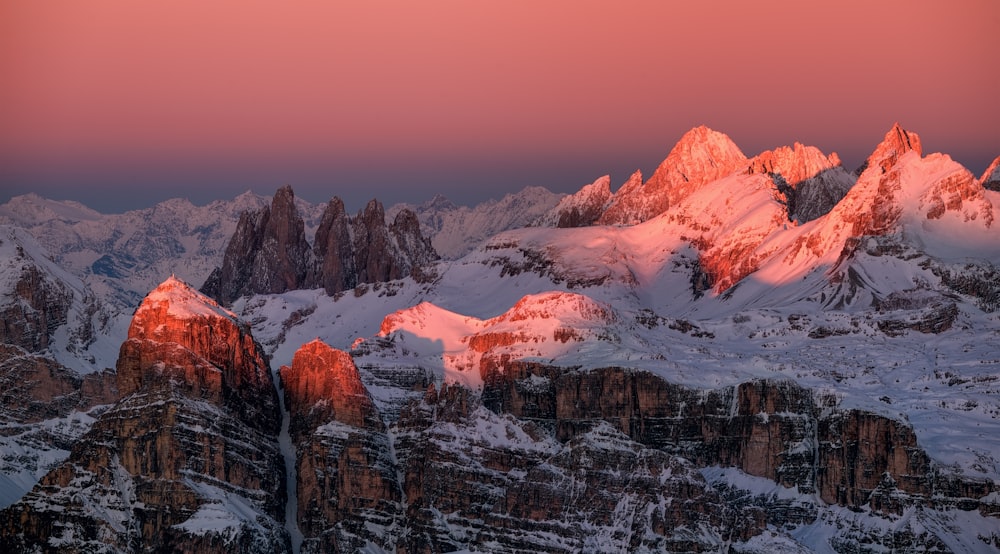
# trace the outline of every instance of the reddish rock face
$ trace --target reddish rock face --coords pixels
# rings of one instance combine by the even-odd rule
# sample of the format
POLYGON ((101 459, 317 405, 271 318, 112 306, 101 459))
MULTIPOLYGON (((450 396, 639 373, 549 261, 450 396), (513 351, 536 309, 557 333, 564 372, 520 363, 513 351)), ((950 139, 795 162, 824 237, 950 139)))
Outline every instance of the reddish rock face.
POLYGON ((981 220, 987 228, 993 224, 993 216, 992 203, 986 198, 984 186, 974 178, 972 174, 966 170, 961 169, 946 176, 935 183, 921 198, 921 208, 926 210, 926 219, 939 219, 947 212, 961 212, 966 220, 981 220))
POLYGON ((3 408, 3 420, 9 422, 30 423, 56 417, 63 417, 75 410, 86 411, 95 406, 112 404, 119 398, 114 371, 106 370, 92 373, 81 376, 52 359, 39 355, 34 355, 14 346, 0 344, 0 404, 3 408))
POLYGON ((789 220, 810 221, 828 213, 844 196, 856 180, 841 165, 841 161, 835 153, 827 156, 814 147, 806 146, 796 142, 792 148, 786 146, 764 152, 749 160, 748 174, 758 173, 770 175, 778 192, 779 199, 786 205, 789 220))
POLYGON ((541 426, 494 413, 481 407, 475 394, 461 387, 447 386, 438 391, 429 390, 423 402, 407 407, 396 428, 396 451, 405 480, 407 532, 400 537, 397 549, 409 552, 439 552, 467 548, 470 539, 503 552, 652 551, 711 551, 719 548, 722 541, 753 536, 761 532, 763 519, 754 509, 739 513, 728 508, 689 463, 662 451, 641 446, 606 423, 597 421, 564 443, 557 441, 541 426), (693 529, 720 529, 720 535, 688 533, 693 529), (450 529, 469 529, 474 535, 456 536, 450 529))
MULTIPOLYGON (((225 545, 242 544, 247 552, 271 552, 287 548, 287 535, 281 523, 285 502, 284 468, 276 437, 281 421, 275 392, 264 356, 245 327, 232 314, 173 277, 149 294, 136 312, 118 362, 118 385, 122 398, 102 414, 75 446, 68 459, 44 477, 22 500, 0 513, 0 550, 19 551, 60 547, 49 540, 69 533, 75 551, 151 551, 216 552, 225 545)), ((98 397, 114 391, 100 379, 84 387, 98 397)))
POLYGON ((932 468, 929 458, 918 446, 912 429, 898 422, 866 412, 853 410, 820 420, 819 433, 820 438, 818 483, 820 496, 826 502, 858 507, 869 502, 871 495, 888 476, 894 487, 906 493, 928 497, 932 492, 932 468))
POLYGON ((346 213, 343 201, 339 197, 335 197, 328 202, 316 232, 313 250, 317 266, 312 280, 315 285, 322 286, 328 295, 353 288, 358 284, 350 232, 350 220, 346 213))
POLYGON ((117 366, 118 390, 123 397, 145 388, 160 386, 172 380, 194 397, 201 397, 234 410, 250 425, 275 433, 279 425, 276 397, 265 357, 246 327, 232 313, 177 279, 170 278, 149 294, 137 310, 129 329, 128 340, 122 345, 117 366))
POLYGON ((363 384, 357 368, 348 354, 316 340, 302 346, 294 355, 292 365, 281 367, 280 374, 290 412, 289 432, 296 451, 298 525, 305 537, 303 552, 325 552, 348 551, 364 547, 367 542, 387 546, 395 539, 387 534, 381 536, 367 527, 365 522, 395 520, 402 516, 401 492, 391 454, 390 442, 380 415, 363 384))
POLYGON ((905 130, 897 122, 887 133, 883 139, 859 170, 859 175, 871 168, 877 168, 882 173, 889 171, 898 161, 901 156, 910 151, 915 151, 919 157, 923 155, 921 143, 918 134, 905 130))
POLYGON ((421 268, 437 258, 430 241, 424 238, 420 230, 416 215, 408 209, 401 210, 389 227, 385 223, 385 213, 381 203, 373 198, 355 218, 353 224, 354 235, 353 242, 354 262, 358 273, 357 282, 362 283, 384 282, 409 276, 417 277, 420 273, 421 268))
POLYGON ((703 126, 688 131, 680 140, 646 183, 640 187, 630 180, 612 199, 611 203, 599 220, 599 224, 633 224, 645 221, 662 213, 668 208, 710 182, 729 175, 746 166, 747 158, 729 137, 703 126))
POLYGON ((236 231, 228 243, 222 265, 212 272, 200 290, 226 305, 245 295, 279 293, 291 290, 321 287, 330 295, 353 288, 361 283, 374 283, 407 277, 422 278, 427 265, 438 258, 429 241, 422 235, 416 215, 410 210, 400 210, 392 224, 386 226, 384 209, 380 202, 373 200, 353 219, 346 215, 342 200, 335 197, 328 203, 316 232, 314 244, 311 248, 305 237, 304 223, 295 205, 291 187, 285 185, 276 192, 271 205, 258 212, 246 212, 241 215, 236 231))
POLYGON ((294 424, 294 431, 306 433, 320 425, 334 421, 358 428, 372 427, 379 430, 382 426, 376 409, 361 380, 359 372, 350 355, 343 351, 335 349, 318 340, 302 345, 295 353, 291 367, 283 366, 280 370, 281 380, 294 424))

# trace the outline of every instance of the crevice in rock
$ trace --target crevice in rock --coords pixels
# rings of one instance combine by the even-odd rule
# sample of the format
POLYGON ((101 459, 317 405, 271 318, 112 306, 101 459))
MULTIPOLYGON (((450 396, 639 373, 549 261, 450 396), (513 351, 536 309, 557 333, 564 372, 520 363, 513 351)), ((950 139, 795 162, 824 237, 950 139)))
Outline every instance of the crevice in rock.
POLYGON ((296 452, 290 436, 289 428, 291 419, 289 410, 285 407, 285 395, 279 373, 274 371, 274 382, 278 395, 280 412, 282 419, 278 440, 279 446, 284 460, 286 489, 285 527, 290 537, 293 554, 299 554, 303 540, 303 535, 298 526, 297 470, 296 469, 296 452))

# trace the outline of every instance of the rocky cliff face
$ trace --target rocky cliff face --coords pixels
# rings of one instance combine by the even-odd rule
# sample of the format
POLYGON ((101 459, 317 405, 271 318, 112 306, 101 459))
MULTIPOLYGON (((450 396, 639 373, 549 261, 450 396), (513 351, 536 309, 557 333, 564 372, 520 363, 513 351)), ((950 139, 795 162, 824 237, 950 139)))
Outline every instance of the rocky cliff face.
POLYGON ((793 147, 782 147, 762 153, 749 160, 748 174, 763 173, 771 177, 787 208, 789 220, 807 222, 826 214, 841 200, 854 183, 855 178, 842 167, 839 157, 834 153, 827 157, 814 147, 806 146, 796 142, 793 147))
POLYGON ((29 233, 15 227, 1 226, 0 231, 0 325, 0 344, 13 345, 34 353, 41 353, 55 347, 69 355, 63 357, 69 359, 73 353, 87 359, 87 349, 93 342, 95 332, 108 315, 88 287, 49 259, 48 253, 29 233), (57 332, 63 335, 58 345, 54 341, 57 332))
POLYGON ((83 552, 103 550, 208 552, 230 547, 246 552, 269 552, 287 548, 288 538, 280 523, 284 513, 284 470, 276 439, 280 421, 277 399, 263 355, 246 329, 231 314, 178 280, 170 279, 150 293, 133 318, 128 341, 122 345, 117 371, 120 400, 104 412, 73 448, 68 460, 46 475, 25 498, 0 513, 0 539, 6 551, 83 552))
POLYGON ((986 198, 983 188, 969 171, 940 153, 920 158, 920 138, 896 125, 888 133, 869 158, 856 184, 834 208, 815 230, 801 239, 800 243, 813 243, 813 251, 825 255, 831 252, 839 252, 838 266, 851 257, 867 237, 895 237, 895 240, 880 240, 887 245, 891 241, 897 250, 903 248, 903 235, 920 236, 936 220, 948 219, 967 228, 963 233, 987 232, 994 220, 992 203, 986 198))
POLYGON ((921 140, 917 134, 906 130, 897 122, 890 130, 876 147, 874 151, 856 171, 859 176, 871 168, 878 167, 877 173, 886 173, 898 162, 899 158, 908 152, 913 151, 919 156, 923 155, 921 140))
POLYGON ((109 371, 80 375, 49 358, 31 353, 12 345, 0 345, 0 403, 3 407, 0 417, 4 422, 25 424, 38 422, 57 417, 65 417, 75 410, 85 411, 97 405, 113 403, 118 397, 115 375, 109 371))
POLYGON ((583 373, 532 363, 516 362, 486 369, 483 402, 492 409, 554 428, 558 439, 567 442, 601 424, 609 424, 642 445, 686 458, 700 467, 721 466, 736 467, 750 475, 763 477, 806 494, 815 494, 826 503, 890 515, 900 513, 916 505, 933 505, 943 510, 960 504, 993 514, 997 505, 987 498, 994 485, 973 479, 959 486, 944 468, 936 467, 918 445, 912 429, 905 423, 863 410, 839 409, 833 397, 822 397, 789 382, 753 381, 729 389, 701 391, 674 385, 650 374, 612 367, 583 373))
POLYGON ((342 201, 336 197, 327 204, 317 228, 314 244, 310 246, 304 233, 304 223, 296 207, 291 187, 285 186, 278 190, 271 205, 258 212, 244 212, 228 246, 221 266, 214 270, 202 287, 202 291, 225 305, 240 297, 253 294, 272 294, 292 290, 321 287, 330 295, 352 288, 361 283, 376 283, 411 276, 422 278, 425 267, 438 258, 431 245, 422 235, 415 216, 409 209, 398 212, 392 224, 386 226, 384 210, 378 200, 373 200, 353 219, 346 215, 342 201))
POLYGON ((226 249, 222 265, 211 273, 201 290, 226 305, 244 295, 258 293, 278 293, 299 288, 306 284, 308 273, 312 264, 311 251, 304 232, 304 223, 295 206, 294 194, 290 186, 285 185, 277 191, 270 206, 266 206, 260 211, 247 211, 241 215, 237 228, 226 249))
POLYGON ((353 288, 358 284, 351 233, 351 222, 346 213, 343 201, 336 196, 328 202, 316 232, 313 250, 316 266, 312 279, 317 286, 321 286, 330 295, 353 288))
POLYGON ((565 443, 555 439, 543 425, 486 410, 470 390, 456 386, 429 391, 422 402, 411 405, 396 424, 396 451, 404 472, 409 531, 400 537, 399 547, 409 552, 436 552, 467 548, 471 545, 499 552, 654 551, 707 551, 721 548, 727 541, 746 539, 761 532, 759 513, 730 511, 689 463, 658 450, 643 447, 608 425, 597 424, 565 443))
POLYGON ((1 309, 0 342, 19 346, 33 352, 43 351, 47 348, 56 329, 68 322, 68 315, 73 294, 63 286, 47 278, 37 266, 27 265, 22 270, 9 295, 5 295, 5 304, 1 309))
MULTIPOLYGON (((996 351, 992 344, 1000 301, 993 193, 945 155, 920 156, 918 137, 895 127, 879 145, 852 189, 826 214, 802 225, 806 182, 839 166, 834 158, 801 146, 764 153, 712 182, 692 185, 660 214, 640 224, 559 229, 531 227, 502 234, 428 283, 396 282, 374 294, 335 294, 366 279, 413 274, 396 256, 424 250, 414 217, 401 210, 388 226, 376 201, 351 218, 337 199, 330 202, 309 251, 305 282, 331 293, 274 294, 243 304, 260 335, 288 365, 280 371, 289 418, 279 427, 277 400, 261 349, 233 314, 172 278, 146 297, 118 351, 117 371, 81 377, 40 353, 9 344, 0 349, 0 502, 0 549, 7 551, 289 551, 301 531, 304 552, 356 551, 421 552, 734 551, 738 552, 997 551, 1000 547, 996 351), (21 500, 17 483, 43 480, 21 500), (33 440, 51 447, 26 452, 33 440), (327 346, 353 344, 350 354, 327 346)), ((640 174, 618 192, 643 209, 640 174)), ((272 235, 294 243, 294 226, 278 225, 272 235)), ((13 242, 0 245, 3 260, 19 260, 13 242)), ((87 314, 71 307, 68 322, 87 314)))
POLYGON ((984 172, 979 181, 980 185, 986 189, 1000 192, 1000 157, 997 157, 984 172))
POLYGON ((319 341, 314 341, 303 346, 296 352, 291 366, 281 367, 280 374, 290 415, 289 430, 296 452, 298 526, 304 537, 302 552, 336 552, 358 550, 372 543, 389 549, 395 540, 393 529, 402 526, 403 501, 389 437, 379 413, 371 399, 350 356, 319 341))
POLYGON ((384 282, 410 276, 419 276, 421 268, 437 258, 429 242, 422 236, 418 222, 414 213, 408 210, 398 212, 392 224, 385 226, 385 214, 381 203, 372 199, 354 220, 354 236, 353 240, 355 264, 358 274, 358 282, 369 283, 384 282))

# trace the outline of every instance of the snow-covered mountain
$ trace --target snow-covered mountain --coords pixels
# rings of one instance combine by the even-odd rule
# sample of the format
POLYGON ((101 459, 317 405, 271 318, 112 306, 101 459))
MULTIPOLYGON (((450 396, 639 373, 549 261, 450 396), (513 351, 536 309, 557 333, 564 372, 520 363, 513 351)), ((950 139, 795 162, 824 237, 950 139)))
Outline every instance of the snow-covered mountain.
POLYGON ((526 226, 555 206, 562 196, 551 192, 543 187, 528 187, 516 193, 508 194, 498 200, 491 200, 472 207, 456 206, 445 198, 439 195, 420 205, 397 204, 386 210, 387 218, 392 219, 401 209, 411 209, 417 216, 425 236, 429 237, 435 250, 443 259, 456 259, 466 254, 497 233, 526 226))
MULTIPOLYGON (((420 278, 381 279, 337 292, 309 287, 264 294, 239 293, 227 311, 172 277, 147 297, 122 340, 114 396, 63 406, 56 415, 17 416, 18 437, 44 428, 63 429, 61 445, 94 445, 43 450, 26 439, 1 443, 8 453, 36 448, 34 469, 7 464, 11 506, 0 514, 0 544, 55 549, 116 542, 123 531, 151 548, 160 524, 190 552, 239 546, 247 551, 473 551, 1000 552, 1000 269, 1000 194, 944 154, 923 154, 918 135, 895 125, 856 174, 843 170, 837 157, 797 143, 748 158, 723 134, 701 127, 686 134, 646 184, 638 173, 613 195, 606 177, 532 215, 538 225, 495 232, 459 258, 433 262, 420 278), (285 414, 278 426, 255 352, 268 356, 285 414), (146 519, 165 510, 163 487, 185 492, 157 524, 146 519), (125 459, 139 427, 157 430, 139 434, 145 454, 125 459), (211 446, 217 425, 231 425, 226 445, 211 446), (157 451, 159 444, 182 444, 183 459, 157 451), (231 454, 242 470, 217 474, 231 454), (249 361, 256 379, 236 378, 249 361), (39 477, 42 481, 23 500, 13 501, 39 477), (50 516, 62 510, 71 515, 63 525, 50 516)), ((421 225, 442 231, 454 210, 441 198, 425 205, 421 225)), ((62 218, 96 217, 80 206, 49 207, 62 218)), ((337 232, 324 231, 324 251, 340 252, 337 232)), ((258 263, 283 268, 280 256, 263 254, 258 263)), ((90 283, 70 273, 65 281, 86 290, 90 283)), ((303 216, 306 242, 319 231, 303 216)), ((14 355, 5 368, 25 369, 14 355)))

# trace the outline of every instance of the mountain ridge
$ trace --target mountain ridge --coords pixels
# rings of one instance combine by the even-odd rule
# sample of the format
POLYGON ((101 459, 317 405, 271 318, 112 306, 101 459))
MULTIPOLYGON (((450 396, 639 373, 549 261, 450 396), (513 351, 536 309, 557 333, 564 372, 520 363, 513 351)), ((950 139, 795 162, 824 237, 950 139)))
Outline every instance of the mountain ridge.
MULTIPOLYGON (((0 439, 3 452, 32 452, 36 465, 7 469, 29 494, 0 514, 0 540, 34 542, 50 550, 100 542, 94 529, 125 529, 136 545, 156 542, 131 522, 170 511, 169 534, 197 551, 244 544, 248 551, 288 551, 299 533, 303 553, 341 548, 420 551, 735 550, 746 552, 908 550, 999 551, 1000 444, 996 337, 1000 332, 1000 195, 945 154, 922 154, 919 136, 895 124, 855 176, 842 168, 836 155, 798 144, 747 157, 718 132, 697 127, 670 152, 691 159, 664 170, 649 191, 636 172, 618 204, 630 224, 595 225, 614 201, 605 177, 531 215, 536 225, 495 232, 459 258, 427 262, 421 276, 393 271, 389 254, 361 260, 341 246, 402 240, 456 210, 443 196, 428 201, 424 215, 401 209, 390 218, 374 200, 358 215, 367 233, 356 233, 340 202, 304 209, 289 187, 267 207, 283 214, 268 248, 254 247, 261 271, 282 275, 284 253, 313 262, 291 265, 305 280, 282 289, 234 292, 224 308, 172 276, 151 287, 119 349, 116 373, 94 373, 87 402, 72 370, 33 393, 16 388, 6 417, 17 433, 0 439), (239 443, 215 451, 262 454, 235 476, 260 482, 231 489, 213 473, 212 438, 220 423, 239 443), (363 265, 379 279, 332 291, 314 281, 320 256, 334 268, 363 265), (129 457, 130 441, 174 444, 154 469, 150 454, 129 457), (180 505, 167 510, 159 487, 175 478, 177 466, 185 469, 180 505), (52 485, 86 482, 89 488, 73 492, 101 509, 81 509, 52 485), (71 515, 59 529, 50 516, 65 504, 71 515), (224 368, 252 367, 246 379, 224 368), (55 406, 51 390, 68 399, 55 406)), ((37 361, 69 344, 61 315, 37 361)), ((22 243, 46 278, 60 267, 26 238, 22 243)), ((58 219, 32 228, 63 230, 81 209, 38 211, 58 219)), ((61 269, 76 291, 69 306, 79 305, 95 283, 61 269)), ((4 367, 27 371, 27 357, 14 345, 4 367)), ((181 202, 144 213, 176 222, 181 202)), ((553 197, 531 190, 503 205, 512 210, 524 199, 553 197)), ((107 327, 92 349, 117 337, 118 322, 107 327)), ((180 249, 160 245, 151 253, 183 260, 180 249)), ((11 261, 19 260, 13 240, 2 246, 11 261)), ((266 227, 250 220, 246 234, 266 227)))

